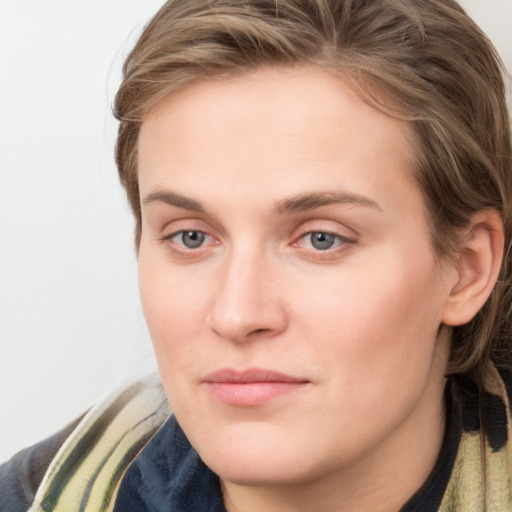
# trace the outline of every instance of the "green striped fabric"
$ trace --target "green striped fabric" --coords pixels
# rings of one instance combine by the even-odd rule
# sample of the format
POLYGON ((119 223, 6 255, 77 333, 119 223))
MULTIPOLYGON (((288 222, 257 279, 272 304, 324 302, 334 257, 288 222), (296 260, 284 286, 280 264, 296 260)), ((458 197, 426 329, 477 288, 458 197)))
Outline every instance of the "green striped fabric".
POLYGON ((157 376, 141 380, 117 390, 90 410, 58 452, 47 471, 29 512, 107 512, 113 509, 118 487, 124 473, 135 457, 170 415, 170 409, 157 376))
MULTIPOLYGON (((500 420, 508 435, 505 444, 498 449, 493 449, 488 436, 481 434, 481 430, 463 432, 452 474, 438 512, 512 512, 512 447, 511 410, 508 395, 503 381, 495 367, 490 365, 484 384, 485 391, 497 398, 503 407, 504 413, 500 420)), ((481 417, 481 422, 485 423, 486 418, 481 417)), ((491 429, 496 425, 490 425, 491 429)))
MULTIPOLYGON (((116 391, 88 412, 54 458, 43 480, 33 505, 28 512, 112 512, 120 482, 128 466, 170 415, 170 410, 158 379, 152 377, 137 382, 116 391)), ((485 383, 485 391, 493 396, 501 411, 499 428, 505 432, 504 443, 498 449, 492 447, 487 436, 482 435, 480 429, 463 431, 452 473, 438 512, 512 512, 512 439, 510 406, 506 388, 497 370, 492 366, 485 383)))

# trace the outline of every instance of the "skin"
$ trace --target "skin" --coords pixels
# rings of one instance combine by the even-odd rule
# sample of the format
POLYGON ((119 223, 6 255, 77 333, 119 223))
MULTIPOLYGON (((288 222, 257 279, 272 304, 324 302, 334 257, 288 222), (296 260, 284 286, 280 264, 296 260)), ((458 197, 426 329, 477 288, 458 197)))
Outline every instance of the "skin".
POLYGON ((150 114, 141 129, 139 144, 139 171, 142 211, 142 233, 139 257, 140 294, 166 394, 182 428, 207 465, 221 477, 227 511, 396 511, 422 485, 435 463, 444 431, 443 394, 450 332, 442 323, 459 276, 453 265, 439 262, 433 250, 422 195, 411 174, 411 145, 406 123, 388 117, 366 104, 342 80, 316 68, 262 69, 239 78, 194 84, 165 98, 150 114), (304 380, 296 389, 254 407, 226 404, 213 395, 205 377, 220 368, 242 370, 253 367, 275 370, 304 380), (322 250, 312 242, 311 231, 333 234, 332 247, 322 250), (204 233, 204 240, 194 249, 183 236, 183 230, 204 233), (291 200, 309 194, 309 203, 291 200))

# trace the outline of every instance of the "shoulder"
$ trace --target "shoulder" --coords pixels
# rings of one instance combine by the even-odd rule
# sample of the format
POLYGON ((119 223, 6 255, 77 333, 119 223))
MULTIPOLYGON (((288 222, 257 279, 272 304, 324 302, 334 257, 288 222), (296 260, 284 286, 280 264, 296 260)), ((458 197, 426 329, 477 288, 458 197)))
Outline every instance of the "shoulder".
POLYGON ((510 485, 512 472, 512 440, 509 435, 512 430, 512 420, 510 402, 510 373, 500 370, 490 364, 480 387, 473 378, 458 375, 454 395, 459 414, 459 422, 462 432, 457 455, 449 482, 439 512, 451 512, 455 510, 473 511, 490 510, 512 510, 512 497, 510 485))
POLYGON ((6 479, 2 486, 2 492, 16 494, 16 508, 4 505, 4 497, 0 492, 0 512, 30 511, 51 510, 57 512, 71 512, 77 510, 100 510, 97 505, 115 498, 119 478, 137 454, 164 422, 170 413, 161 385, 155 375, 122 386, 103 398, 81 418, 62 433, 57 434, 54 441, 44 442, 44 450, 35 447, 28 450, 38 453, 37 459, 32 453, 22 453, 11 460, 5 469, 6 479), (17 493, 10 493, 11 479, 18 479, 17 493), (37 479, 25 474, 37 473, 37 479))
POLYGON ((33 446, 26 448, 15 455, 8 461, 0 466, 0 512, 25 512, 32 502, 45 473, 58 450, 76 427, 82 418, 78 418, 63 429, 47 439, 33 446))

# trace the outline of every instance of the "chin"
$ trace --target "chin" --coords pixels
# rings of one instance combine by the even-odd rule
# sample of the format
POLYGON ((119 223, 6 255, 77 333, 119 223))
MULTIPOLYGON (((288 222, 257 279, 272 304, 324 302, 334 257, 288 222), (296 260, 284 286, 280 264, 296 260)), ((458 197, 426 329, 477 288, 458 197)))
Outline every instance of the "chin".
POLYGON ((227 436, 222 440, 212 443, 204 450, 198 450, 204 462, 211 469, 223 480, 240 485, 260 486, 269 485, 287 485, 304 482, 314 473, 314 462, 304 449, 302 441, 293 439, 289 432, 279 435, 270 436, 268 432, 247 434, 236 436, 227 436))
POLYGON ((261 455, 253 460, 227 459, 220 461, 213 461, 213 464, 207 464, 223 481, 227 481, 242 486, 284 486, 302 483, 308 479, 302 466, 290 464, 283 460, 280 464, 268 463, 265 459, 265 457, 261 455))

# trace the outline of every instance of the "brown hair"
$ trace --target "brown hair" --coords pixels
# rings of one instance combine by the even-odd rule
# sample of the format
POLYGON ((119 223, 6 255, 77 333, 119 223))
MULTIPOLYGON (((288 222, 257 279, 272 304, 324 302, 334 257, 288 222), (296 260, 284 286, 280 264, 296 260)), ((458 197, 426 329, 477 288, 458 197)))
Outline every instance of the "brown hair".
POLYGON ((148 24, 124 65, 124 79, 116 97, 114 113, 120 122, 116 156, 121 181, 126 190, 136 220, 136 244, 140 242, 141 218, 137 171, 137 143, 140 127, 148 113, 164 96, 195 81, 221 78, 250 71, 262 66, 316 65, 340 74, 354 86, 368 102, 390 115, 409 120, 417 152, 414 172, 425 198, 429 214, 434 248, 440 257, 451 254, 457 230, 467 225, 474 213, 482 209, 495 209, 501 214, 505 232, 505 257, 498 282, 485 306, 469 324, 454 328, 449 373, 475 372, 480 377, 490 357, 499 365, 511 367, 510 353, 512 301, 512 207, 512 154, 510 128, 500 61, 488 40, 454 0, 228 0, 169 0, 148 24))

